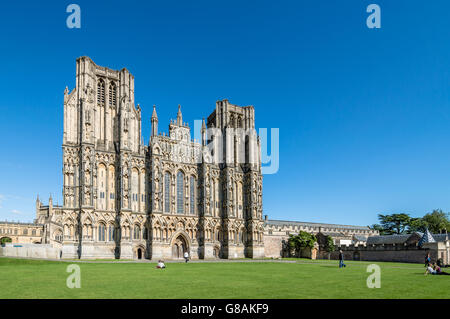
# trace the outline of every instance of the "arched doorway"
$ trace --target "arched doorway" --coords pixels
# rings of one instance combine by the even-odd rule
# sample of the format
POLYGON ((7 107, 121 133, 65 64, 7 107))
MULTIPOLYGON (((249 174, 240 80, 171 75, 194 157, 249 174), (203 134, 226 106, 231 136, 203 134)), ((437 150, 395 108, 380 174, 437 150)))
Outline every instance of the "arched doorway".
POLYGON ((141 244, 133 249, 133 258, 138 259, 142 259, 146 258, 145 255, 145 249, 141 244))
POLYGON ((188 248, 185 238, 181 235, 179 235, 174 242, 172 248, 172 257, 176 259, 181 258, 183 258, 184 252, 185 252, 189 249, 188 248))

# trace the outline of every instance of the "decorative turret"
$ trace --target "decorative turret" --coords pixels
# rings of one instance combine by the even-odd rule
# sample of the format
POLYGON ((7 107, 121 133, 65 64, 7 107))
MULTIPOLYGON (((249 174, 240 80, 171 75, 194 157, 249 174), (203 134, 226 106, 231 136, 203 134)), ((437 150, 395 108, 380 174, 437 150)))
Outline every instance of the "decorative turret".
POLYGON ((177 121, 177 123, 176 124, 180 126, 184 125, 183 124, 182 119, 181 107, 182 106, 178 105, 177 121))
POLYGON ((156 107, 154 104, 153 109, 153 111, 151 119, 152 131, 152 136, 157 136, 158 132, 158 119, 156 111, 156 107))
POLYGON ((205 120, 203 117, 202 122, 201 130, 202 138, 202 145, 205 146, 206 146, 206 129, 205 120))
POLYGON ((40 208, 41 204, 39 197, 39 195, 37 195, 36 202, 36 211, 37 213, 40 208))

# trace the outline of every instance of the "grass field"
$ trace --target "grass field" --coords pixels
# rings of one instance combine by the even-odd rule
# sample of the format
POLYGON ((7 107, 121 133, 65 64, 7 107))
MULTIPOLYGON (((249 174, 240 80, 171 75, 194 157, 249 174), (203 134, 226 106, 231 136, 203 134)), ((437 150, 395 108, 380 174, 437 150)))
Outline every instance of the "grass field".
POLYGON ((297 260, 292 263, 264 262, 167 263, 167 270, 154 269, 155 263, 78 263, 81 269, 81 289, 68 289, 65 282, 69 274, 66 270, 70 262, 61 262, 0 258, 0 298, 190 298, 373 298, 450 298, 450 276, 424 276, 424 266, 419 264, 377 263, 381 268, 381 288, 368 289, 366 283, 367 277, 371 274, 366 272, 366 267, 371 263, 349 261, 346 268, 339 269, 336 261, 324 261, 297 260))

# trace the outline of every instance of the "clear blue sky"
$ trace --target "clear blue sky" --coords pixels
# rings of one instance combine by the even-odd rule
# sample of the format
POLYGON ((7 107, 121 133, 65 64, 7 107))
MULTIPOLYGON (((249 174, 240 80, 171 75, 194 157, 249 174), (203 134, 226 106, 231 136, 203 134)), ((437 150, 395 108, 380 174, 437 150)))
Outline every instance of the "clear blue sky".
POLYGON ((127 67, 135 76, 135 99, 143 109, 143 139, 148 142, 152 105, 157 104, 160 129, 166 130, 170 118, 175 118, 178 104, 182 104, 183 118, 191 123, 211 113, 218 99, 227 98, 234 104, 255 106, 257 127, 280 128, 280 168, 277 174, 264 176, 264 213, 275 219, 366 225, 377 222, 377 213, 405 212, 417 217, 435 208, 450 211, 450 3, 446 1, 382 1, 378 0, 330 1, 70 1, 4 1, 0 6, 0 55, 2 63, 0 77, 0 219, 31 221, 34 217, 34 201, 38 192, 46 203, 49 193, 53 194, 54 202, 62 201, 62 158, 63 92, 66 85, 73 89, 75 82, 75 58, 88 54, 97 64, 117 69, 127 67), (66 28, 66 5, 77 2, 81 8, 81 30, 66 28), (366 6, 375 2, 381 6, 381 30, 366 28, 366 6))

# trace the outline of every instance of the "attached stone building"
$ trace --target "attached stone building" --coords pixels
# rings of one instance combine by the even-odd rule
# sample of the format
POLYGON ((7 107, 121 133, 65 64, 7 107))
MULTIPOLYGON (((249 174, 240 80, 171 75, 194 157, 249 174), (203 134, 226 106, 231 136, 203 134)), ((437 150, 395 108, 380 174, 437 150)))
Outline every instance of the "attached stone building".
MULTIPOLYGON (((343 250, 344 258, 348 260, 379 261, 405 262, 418 263, 423 263, 428 252, 433 262, 441 258, 444 264, 450 264, 450 236, 447 234, 432 234, 433 240, 422 243, 420 241, 424 234, 420 232, 416 232, 411 234, 397 235, 373 236, 369 237, 365 243, 348 245, 337 247, 343 250)), ((330 259, 338 259, 338 249, 330 254, 330 259)), ((319 258, 328 258, 329 254, 323 251, 319 253, 319 258)))
POLYGON ((42 241, 43 232, 44 228, 43 225, 32 223, 10 222, 2 221, 4 222, 0 222, 0 242, 4 241, 14 243, 23 243, 40 244, 42 241))
POLYGON ((356 242, 359 242, 370 236, 374 236, 379 234, 378 231, 373 230, 366 226, 343 225, 335 224, 317 223, 293 221, 273 220, 269 220, 266 214, 264 222, 264 242, 265 256, 275 258, 287 256, 287 241, 290 235, 297 235, 301 230, 315 235, 330 236, 333 238, 335 245, 349 245, 356 242))

